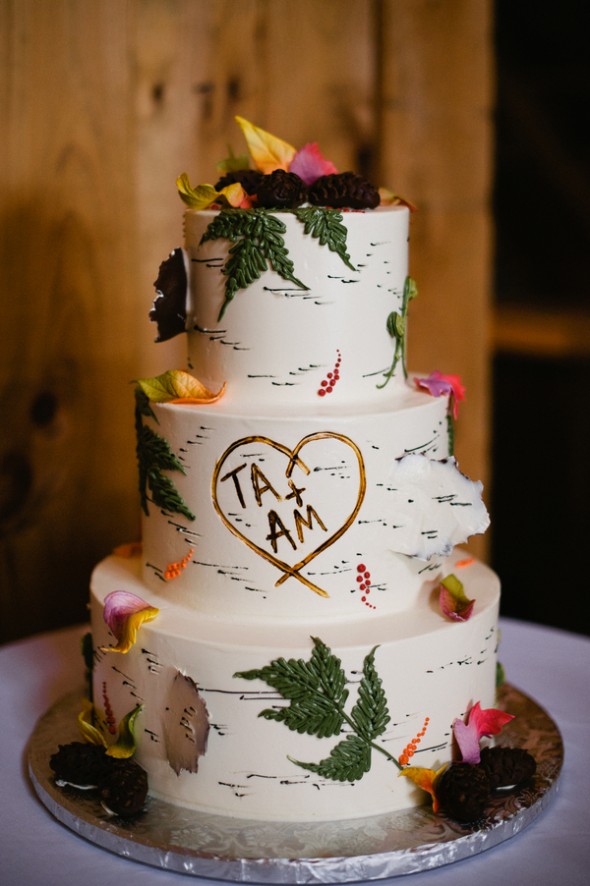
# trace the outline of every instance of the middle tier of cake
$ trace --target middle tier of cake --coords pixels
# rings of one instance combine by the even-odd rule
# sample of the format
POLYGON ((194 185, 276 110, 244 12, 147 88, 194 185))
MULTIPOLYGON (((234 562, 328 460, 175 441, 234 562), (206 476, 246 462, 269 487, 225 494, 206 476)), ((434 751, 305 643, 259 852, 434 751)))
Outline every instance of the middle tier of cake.
POLYGON ((433 397, 409 386, 384 398, 380 408, 309 410, 300 415, 274 408, 268 416, 229 409, 223 399, 210 406, 146 403, 137 412, 142 510, 143 580, 158 595, 188 608, 214 614, 230 612, 239 619, 361 619, 411 609, 425 584, 445 574, 444 557, 469 536, 485 529, 489 519, 480 498, 481 485, 463 477, 450 454, 447 396, 433 397))

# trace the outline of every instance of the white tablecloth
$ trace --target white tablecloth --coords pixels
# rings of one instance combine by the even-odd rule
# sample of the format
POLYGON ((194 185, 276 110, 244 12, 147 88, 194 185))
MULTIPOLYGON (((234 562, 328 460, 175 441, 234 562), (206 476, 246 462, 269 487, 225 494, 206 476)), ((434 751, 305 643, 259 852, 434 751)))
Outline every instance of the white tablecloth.
MULTIPOLYGON (((543 814, 521 834, 475 857, 442 868, 380 882, 408 886, 514 886, 579 886, 590 883, 590 638, 510 620, 502 620, 501 658, 509 681, 547 709, 561 730, 565 746, 565 762, 557 793, 543 814)), ((0 647, 0 885, 5 886, 111 886, 159 886, 165 884, 212 883, 216 881, 188 877, 124 859, 83 840, 53 818, 37 798, 27 776, 26 744, 38 718, 60 697, 81 684, 82 667, 78 641, 85 628, 71 628, 0 647)))

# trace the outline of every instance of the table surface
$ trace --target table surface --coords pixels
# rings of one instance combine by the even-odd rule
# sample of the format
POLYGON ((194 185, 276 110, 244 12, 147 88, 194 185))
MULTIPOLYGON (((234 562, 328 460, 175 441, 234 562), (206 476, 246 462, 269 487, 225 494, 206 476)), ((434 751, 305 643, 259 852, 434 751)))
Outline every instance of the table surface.
MULTIPOLYGON (((564 766, 557 791, 547 809, 519 835, 475 857, 434 870, 376 882, 410 886, 494 886, 500 883, 542 886, 575 886, 589 883, 590 845, 590 785, 588 777, 588 755, 590 728, 590 638, 513 620, 501 619, 501 657, 509 682, 543 705, 562 732, 565 747, 564 766)), ((32 637, 0 648, 0 710, 2 714, 0 837, 0 883, 4 886, 63 886, 67 884, 90 886, 153 886, 214 883, 218 881, 186 876, 127 860, 85 841, 54 819, 38 800, 27 775, 26 746, 37 721, 54 702, 80 685, 82 670, 79 641, 86 628, 78 627, 32 637)))

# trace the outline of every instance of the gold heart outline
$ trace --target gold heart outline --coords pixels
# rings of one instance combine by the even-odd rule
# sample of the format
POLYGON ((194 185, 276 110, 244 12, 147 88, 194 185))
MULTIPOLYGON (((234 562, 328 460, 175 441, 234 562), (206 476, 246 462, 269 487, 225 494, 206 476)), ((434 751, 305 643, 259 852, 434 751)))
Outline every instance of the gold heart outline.
POLYGON ((299 573, 301 569, 340 538, 352 525, 361 507, 366 491, 366 476, 364 462, 361 451, 355 443, 346 436, 333 432, 315 432, 301 439, 293 450, 265 436, 253 435, 239 439, 229 446, 217 461, 212 477, 212 498, 215 509, 226 527, 250 548, 279 569, 283 573, 275 583, 275 587, 281 584, 290 577, 294 577, 321 597, 329 597, 328 593, 299 573), (231 453, 241 446, 253 442, 268 445, 288 456, 289 460, 285 474, 289 479, 296 464, 308 475, 310 470, 300 457, 301 449, 310 443, 322 439, 337 439, 352 449, 357 459, 360 481, 356 504, 352 511, 340 528, 315 549, 295 565, 291 566, 253 542, 232 525, 226 517, 217 500, 217 483, 221 468, 231 453))

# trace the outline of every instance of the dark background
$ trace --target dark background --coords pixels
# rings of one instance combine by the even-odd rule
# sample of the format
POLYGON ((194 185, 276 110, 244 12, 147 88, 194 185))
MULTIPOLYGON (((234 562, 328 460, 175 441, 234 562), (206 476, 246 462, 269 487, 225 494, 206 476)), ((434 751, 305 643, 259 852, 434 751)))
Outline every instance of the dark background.
MULTIPOLYGON (((565 0, 551 14, 538 12, 536 5, 496 0, 497 93, 494 210, 496 232, 495 295, 498 303, 562 311, 588 312, 590 287, 590 156, 587 132, 590 109, 590 12, 587 4, 565 0)), ((590 341, 584 352, 556 357, 497 353, 494 362, 492 533, 491 562, 502 578, 502 614, 590 634, 589 598, 590 594, 590 525, 588 503, 590 492, 590 341)))

